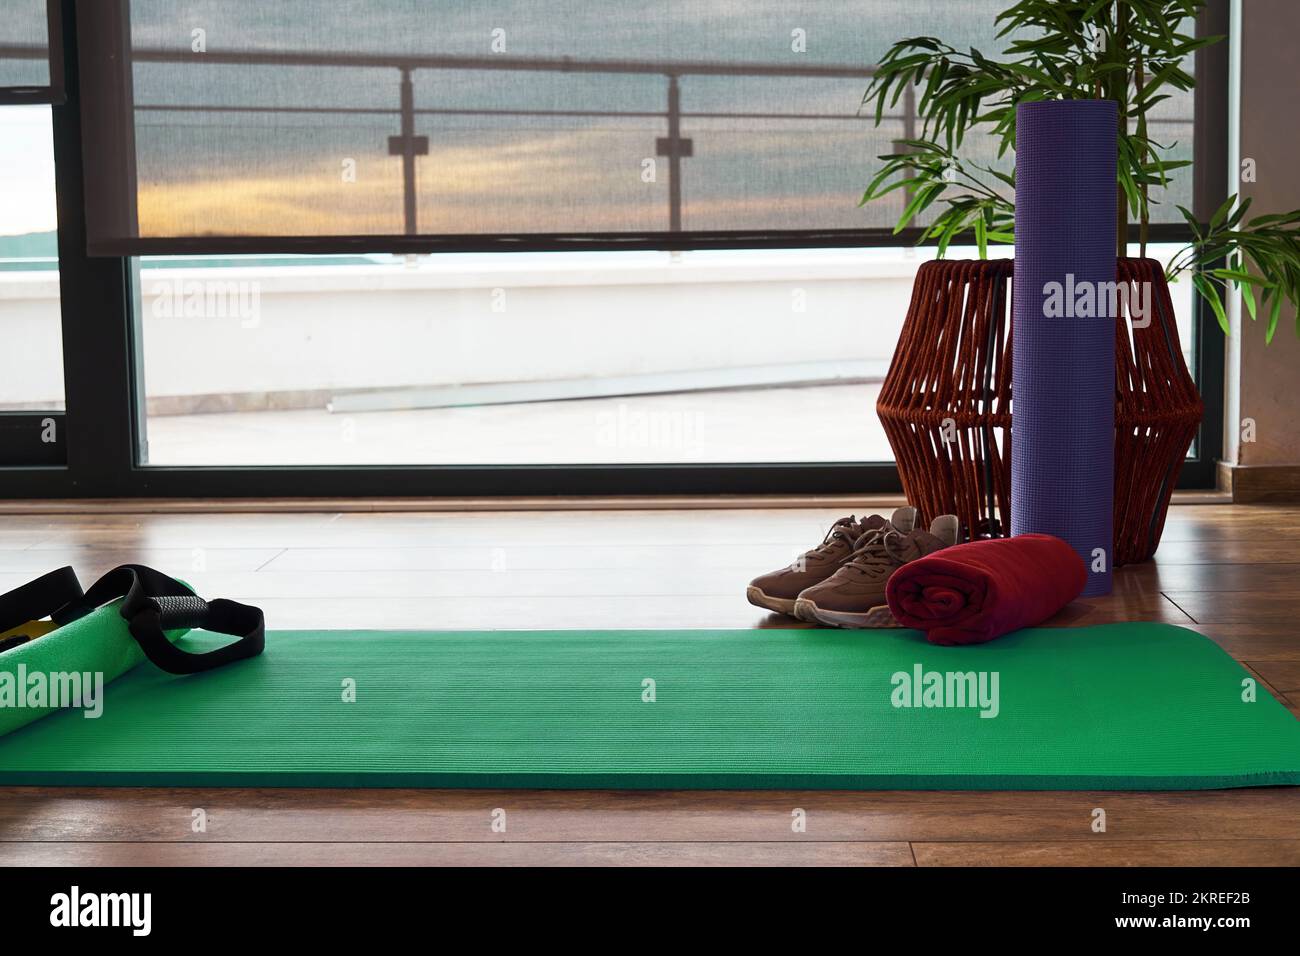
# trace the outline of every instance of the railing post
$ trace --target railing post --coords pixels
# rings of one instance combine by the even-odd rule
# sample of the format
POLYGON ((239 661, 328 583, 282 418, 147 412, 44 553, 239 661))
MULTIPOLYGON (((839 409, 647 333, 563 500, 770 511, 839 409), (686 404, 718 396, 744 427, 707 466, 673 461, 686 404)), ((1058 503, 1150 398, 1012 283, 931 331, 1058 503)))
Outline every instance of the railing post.
POLYGON ((904 94, 904 114, 903 118, 904 130, 904 139, 916 139, 916 103, 915 86, 911 83, 907 83, 904 94))
MULTIPOLYGON (((905 87, 903 101, 903 140, 911 140, 916 138, 916 104, 915 87, 910 81, 905 87)), ((908 180, 914 178, 913 170, 909 167, 903 170, 903 179, 908 180)), ((897 152, 904 153, 911 151, 911 147, 904 144, 899 146, 896 141, 897 152)), ((903 197, 904 205, 911 198, 904 189, 903 197)), ((907 224, 911 225, 912 219, 907 224)))
MULTIPOLYGON (((910 83, 905 87, 904 100, 903 125, 903 140, 912 140, 916 138, 916 104, 915 87, 910 83)), ((909 168, 904 170, 904 178, 913 178, 913 171, 909 168)), ((903 151, 910 151, 911 147, 904 146, 903 151)))
POLYGON ((668 136, 656 139, 656 155, 669 157, 669 189, 670 217, 669 232, 680 232, 682 227, 681 158, 693 156, 693 139, 681 137, 680 120, 680 92, 677 74, 669 74, 667 116, 668 136))
POLYGON ((408 67, 401 67, 401 135, 388 137, 389 155, 400 155, 403 160, 403 187, 405 235, 418 235, 417 213, 418 209, 415 170, 415 160, 417 156, 428 154, 429 141, 427 136, 416 136, 414 130, 415 121, 412 70, 408 67))

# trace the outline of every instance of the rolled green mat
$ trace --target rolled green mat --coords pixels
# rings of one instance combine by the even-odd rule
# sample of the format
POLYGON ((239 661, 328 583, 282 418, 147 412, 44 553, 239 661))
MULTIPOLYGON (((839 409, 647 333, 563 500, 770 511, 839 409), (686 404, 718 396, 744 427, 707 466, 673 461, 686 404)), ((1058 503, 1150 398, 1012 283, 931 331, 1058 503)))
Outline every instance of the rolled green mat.
MULTIPOLYGON (((121 599, 103 606, 42 636, 0 654, 0 737, 66 706, 82 707, 87 718, 97 717, 102 710, 102 693, 104 686, 144 661, 145 656, 138 642, 130 634, 127 621, 120 615, 121 599)), ((189 631, 183 628, 164 632, 173 643, 189 631)))

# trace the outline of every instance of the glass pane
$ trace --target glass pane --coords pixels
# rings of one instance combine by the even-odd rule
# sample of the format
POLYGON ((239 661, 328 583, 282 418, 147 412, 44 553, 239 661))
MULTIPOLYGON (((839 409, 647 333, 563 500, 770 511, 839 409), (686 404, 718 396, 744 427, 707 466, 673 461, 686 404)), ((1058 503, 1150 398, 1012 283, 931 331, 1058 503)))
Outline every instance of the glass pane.
POLYGON ((144 260, 142 280, 149 461, 154 464, 542 463, 889 460, 890 453, 872 406, 897 336, 918 258, 903 250, 803 250, 778 252, 493 254, 436 256, 410 261, 389 257, 259 260, 144 260))
MULTIPOLYGON (((446 255, 407 261, 390 257, 246 259, 148 259, 141 264, 149 463, 160 465, 500 464, 887 461, 893 457, 873 407, 907 311, 915 270, 931 253, 912 249, 446 255)), ((1191 358, 1190 282, 1173 287, 1183 349, 1191 358)), ((1167 258, 1176 247, 1157 247, 1150 254, 1167 258)), ((954 249, 954 257, 973 257, 974 250, 954 249)))
POLYGON ((0 411, 62 409, 64 398, 56 207, 51 112, 48 106, 0 106, 0 224, 0 318, 7 347, 0 349, 0 411))

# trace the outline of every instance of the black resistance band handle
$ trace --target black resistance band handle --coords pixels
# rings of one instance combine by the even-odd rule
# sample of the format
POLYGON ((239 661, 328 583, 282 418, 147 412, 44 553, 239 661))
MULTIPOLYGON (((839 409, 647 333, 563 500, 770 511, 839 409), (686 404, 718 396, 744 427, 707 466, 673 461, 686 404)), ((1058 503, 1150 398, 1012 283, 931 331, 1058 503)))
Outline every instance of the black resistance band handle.
POLYGON ((264 617, 259 608, 223 599, 206 602, 196 598, 203 607, 201 612, 188 608, 178 610, 168 606, 175 598, 146 598, 144 602, 128 620, 129 631, 153 663, 167 672, 175 674, 190 674, 205 671, 260 654, 264 648, 264 617), (238 636, 238 640, 205 653, 190 653, 182 650, 168 640, 164 631, 178 627, 199 628, 203 630, 238 636))
POLYGON ((129 631, 150 661, 163 670, 175 674, 194 674, 258 655, 263 651, 265 640, 264 616, 260 608, 223 599, 205 601, 180 582, 156 570, 140 565, 122 565, 107 573, 88 589, 72 610, 73 617, 79 617, 119 597, 123 597, 119 613, 128 623, 129 631), (196 628, 238 637, 234 642, 204 653, 190 653, 177 648, 167 637, 164 631, 181 627, 196 628))

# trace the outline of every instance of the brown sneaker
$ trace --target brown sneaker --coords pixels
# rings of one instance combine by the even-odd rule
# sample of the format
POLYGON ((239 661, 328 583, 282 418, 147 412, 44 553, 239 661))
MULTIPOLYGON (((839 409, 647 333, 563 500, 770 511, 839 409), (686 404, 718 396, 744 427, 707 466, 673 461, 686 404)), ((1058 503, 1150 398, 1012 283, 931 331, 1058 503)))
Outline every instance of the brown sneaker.
POLYGON ((906 563, 954 544, 957 538, 958 520, 954 515, 936 517, 928 531, 914 530, 909 533, 886 531, 862 542, 832 576, 802 592, 795 601, 795 614, 801 619, 841 627, 861 628, 898 626, 889 610, 885 596, 886 583, 894 570, 906 563))
POLYGON ((840 519, 832 525, 821 545, 803 554, 789 566, 755 578, 747 587, 747 599, 752 605, 786 614, 793 614, 796 599, 802 591, 826 579, 841 567, 845 560, 869 539, 873 539, 889 529, 905 533, 912 530, 916 516, 916 508, 904 507, 894 511, 890 520, 876 514, 859 520, 852 516, 840 519))

